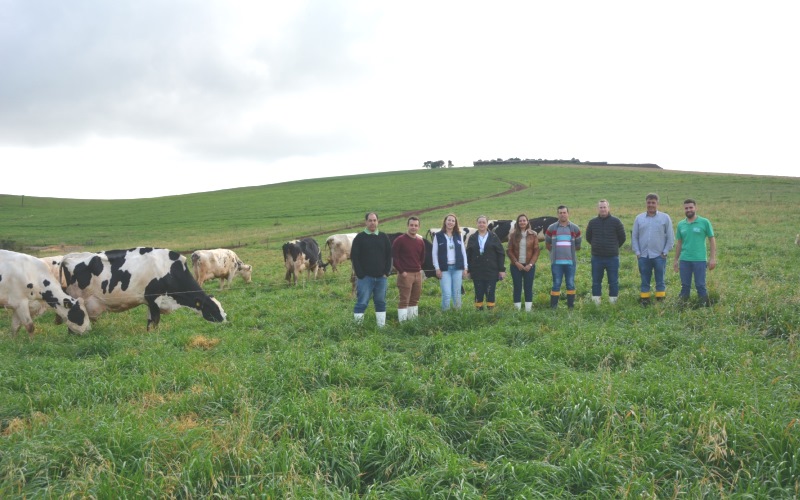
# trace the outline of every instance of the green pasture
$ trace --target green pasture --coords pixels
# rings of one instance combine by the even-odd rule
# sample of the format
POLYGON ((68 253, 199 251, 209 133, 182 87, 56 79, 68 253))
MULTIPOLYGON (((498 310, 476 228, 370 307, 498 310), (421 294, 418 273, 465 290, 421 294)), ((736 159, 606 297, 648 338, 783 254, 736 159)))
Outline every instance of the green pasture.
POLYGON ((204 286, 222 302, 230 322, 212 325, 186 309, 163 317, 158 331, 146 332, 146 309, 103 315, 86 336, 73 336, 48 313, 37 319, 35 337, 10 336, 10 313, 0 313, 0 498, 197 498, 214 496, 228 498, 790 498, 800 496, 800 290, 800 248, 793 244, 800 227, 800 179, 692 173, 643 169, 520 165, 399 172, 324 179, 153 199, 116 201, 52 199, 0 195, 0 241, 3 247, 40 256, 148 245, 188 252, 200 248, 231 247, 254 268, 253 282, 219 292, 217 280, 204 286), (603 197, 628 230, 651 190, 661 195, 661 208, 679 222, 684 198, 696 198, 700 214, 711 219, 717 234, 719 267, 708 274, 713 307, 680 307, 675 300, 680 282, 669 269, 667 302, 644 310, 638 304, 638 271, 628 243, 623 247, 620 303, 595 307, 590 299, 589 245, 579 253, 576 310, 547 309, 550 276, 546 250, 536 270, 534 312, 525 315, 512 309, 510 281, 499 283, 497 309, 490 313, 470 310, 472 286, 468 282, 464 310, 440 313, 437 281, 425 281, 418 320, 397 324, 394 279, 390 277, 388 325, 378 331, 370 307, 363 326, 353 325, 349 277, 347 271, 287 286, 279 246, 288 239, 313 234, 321 244, 329 234, 359 230, 366 210, 378 211, 383 231, 403 231, 407 213, 419 213, 423 228, 440 226, 445 213, 456 212, 462 225, 473 225, 477 214, 497 218, 554 215, 557 204, 569 205, 573 221, 583 229, 603 197))

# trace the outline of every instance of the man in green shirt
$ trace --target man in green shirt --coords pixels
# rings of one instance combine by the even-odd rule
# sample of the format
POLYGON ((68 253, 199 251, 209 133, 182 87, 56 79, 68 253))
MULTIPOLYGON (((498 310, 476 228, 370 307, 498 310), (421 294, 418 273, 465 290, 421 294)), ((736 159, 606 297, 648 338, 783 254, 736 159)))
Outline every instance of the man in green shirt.
POLYGON ((716 243, 711 221, 696 214, 696 202, 692 199, 685 199, 684 204, 684 210, 686 218, 677 224, 674 270, 680 273, 681 289, 679 299, 684 301, 689 298, 691 286, 693 276, 700 301, 706 306, 710 305, 706 284, 706 270, 713 270, 716 266, 716 243), (710 250, 707 261, 706 238, 710 250))

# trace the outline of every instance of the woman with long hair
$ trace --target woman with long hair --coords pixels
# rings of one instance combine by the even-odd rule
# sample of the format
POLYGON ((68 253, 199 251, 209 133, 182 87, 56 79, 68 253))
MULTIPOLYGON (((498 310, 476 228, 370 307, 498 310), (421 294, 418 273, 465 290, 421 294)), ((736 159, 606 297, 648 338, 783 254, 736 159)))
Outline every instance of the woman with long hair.
POLYGON ((521 309, 522 292, 524 291, 525 303, 525 311, 531 311, 533 298, 533 286, 535 275, 535 265, 538 259, 540 251, 537 233, 530 228, 528 219, 525 214, 519 214, 516 220, 515 226, 509 236, 508 248, 506 252, 510 260, 510 268, 513 286, 513 301, 516 309, 521 309))
POLYGON ((441 306, 443 311, 452 307, 459 310, 462 303, 461 293, 463 280, 467 275, 468 267, 465 249, 461 236, 461 230, 456 216, 451 213, 444 217, 441 230, 436 233, 433 240, 432 255, 432 260, 440 286, 442 295, 441 306))

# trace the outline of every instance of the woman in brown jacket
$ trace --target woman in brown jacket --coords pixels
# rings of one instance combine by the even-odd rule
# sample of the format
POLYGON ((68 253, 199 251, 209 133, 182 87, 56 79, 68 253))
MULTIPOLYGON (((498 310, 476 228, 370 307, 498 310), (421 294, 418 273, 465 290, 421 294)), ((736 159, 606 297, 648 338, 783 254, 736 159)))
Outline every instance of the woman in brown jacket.
POLYGON ((535 274, 535 265, 540 253, 538 234, 529 227, 528 219, 525 214, 521 214, 517 217, 515 226, 510 233, 507 254, 510 259, 510 267, 513 285, 513 299, 516 309, 521 309, 521 296, 524 288, 525 302, 525 310, 530 311, 532 307, 533 291, 533 285, 535 274))

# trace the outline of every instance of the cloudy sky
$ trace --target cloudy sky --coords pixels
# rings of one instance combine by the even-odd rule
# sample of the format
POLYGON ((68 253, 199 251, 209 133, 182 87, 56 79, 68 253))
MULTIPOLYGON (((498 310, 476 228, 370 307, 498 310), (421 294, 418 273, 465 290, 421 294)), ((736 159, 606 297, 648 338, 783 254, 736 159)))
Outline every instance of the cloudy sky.
POLYGON ((263 1, 227 0, 0 0, 0 194, 70 198, 144 198, 349 174, 422 168, 423 161, 443 159, 461 167, 479 159, 519 157, 659 164, 666 169, 799 176, 800 103, 797 55, 800 39, 794 0, 751 2, 728 0, 652 2, 635 1, 425 1, 383 2, 371 0, 263 1))

